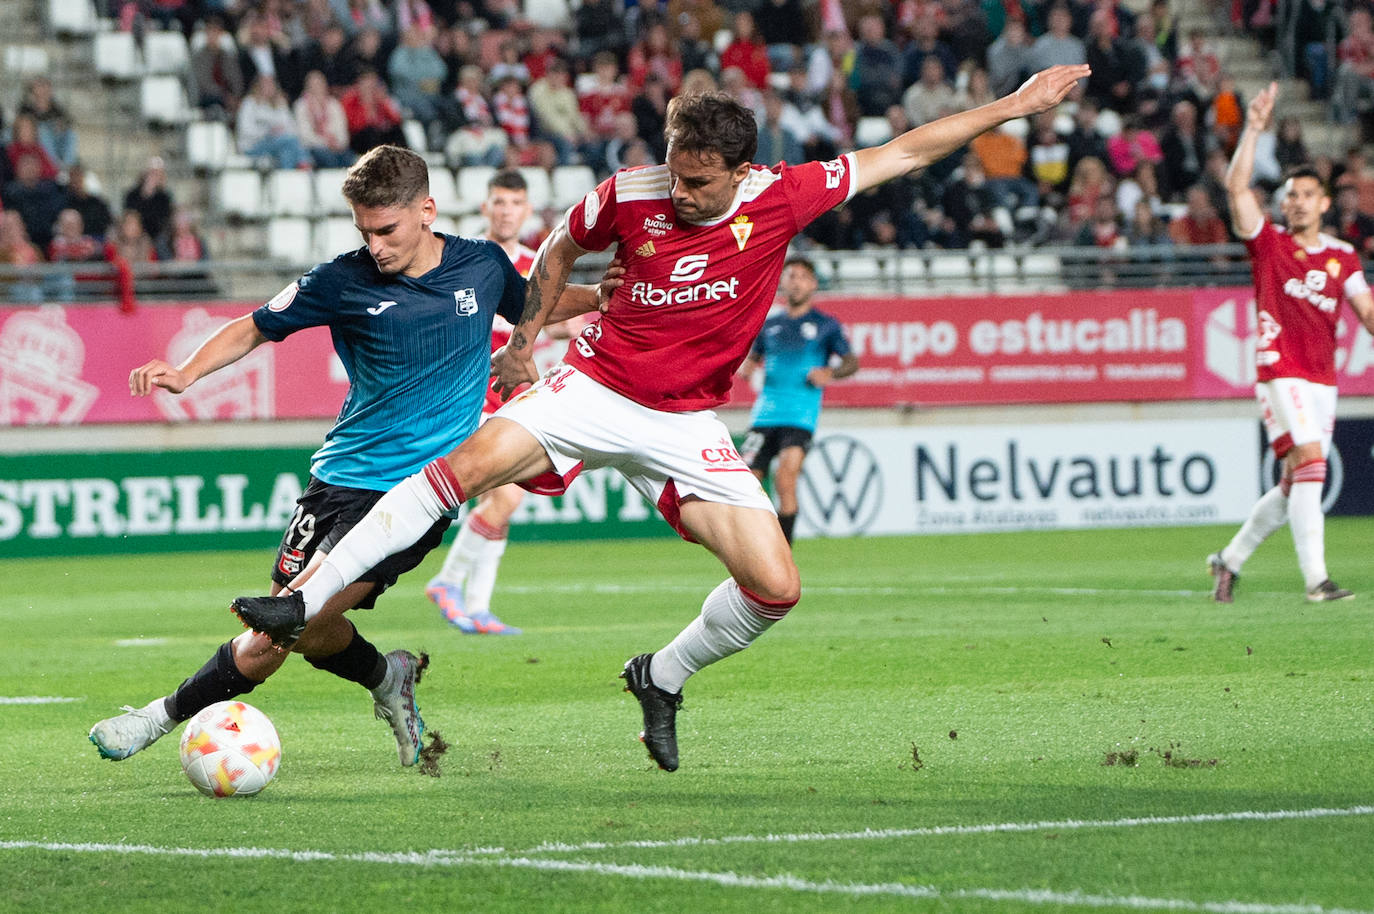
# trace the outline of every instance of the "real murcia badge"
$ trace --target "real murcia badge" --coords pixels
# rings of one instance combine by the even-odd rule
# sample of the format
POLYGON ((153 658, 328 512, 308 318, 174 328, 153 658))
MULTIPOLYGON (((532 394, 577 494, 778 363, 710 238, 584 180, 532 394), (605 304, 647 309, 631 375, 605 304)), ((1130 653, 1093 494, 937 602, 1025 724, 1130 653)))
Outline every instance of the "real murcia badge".
POLYGON ((1336 258, 1330 258, 1326 264, 1326 270, 1331 277, 1338 278, 1341 272, 1341 264, 1336 258))
POLYGON ((647 241, 638 247, 635 252, 637 256, 644 257, 649 257, 655 254, 656 250, 652 241, 647 241))
POLYGON ((731 231, 737 242, 739 250, 743 251, 752 232, 754 226, 747 216, 741 214, 734 219, 730 226, 731 231))

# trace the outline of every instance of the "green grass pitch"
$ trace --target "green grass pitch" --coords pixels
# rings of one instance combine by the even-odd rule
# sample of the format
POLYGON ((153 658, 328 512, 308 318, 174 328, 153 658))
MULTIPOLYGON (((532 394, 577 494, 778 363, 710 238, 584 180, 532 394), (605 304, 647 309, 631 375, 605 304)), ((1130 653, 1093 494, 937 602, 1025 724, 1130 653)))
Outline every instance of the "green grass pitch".
POLYGON ((0 911, 359 911, 866 912, 1193 911, 1274 914, 1374 910, 1374 581, 1368 557, 1374 519, 1340 519, 1327 523, 1330 570, 1358 598, 1329 606, 1305 604, 1288 532, 1279 532, 1247 565, 1232 607, 1210 604, 1203 558, 1230 537, 1230 527, 802 541, 796 550, 806 592, 800 606, 749 650, 709 668, 689 682, 678 728, 683 767, 672 775, 655 769, 638 741, 638 707, 615 677, 626 657, 667 643, 724 573, 705 551, 671 540, 512 546, 503 565, 495 610, 526 633, 512 638, 465 636, 445 626, 421 592, 437 554, 355 622, 380 648, 426 649, 433 663, 418 693, 426 721, 451 744, 438 779, 398 767, 392 738, 362 690, 295 659, 247 699, 274 719, 285 748, 278 778, 255 799, 204 799, 181 775, 175 734, 123 763, 100 760, 86 733, 96 720, 169 691, 239 629, 226 607, 233 595, 262 592, 271 555, 255 552, 0 562, 0 911))

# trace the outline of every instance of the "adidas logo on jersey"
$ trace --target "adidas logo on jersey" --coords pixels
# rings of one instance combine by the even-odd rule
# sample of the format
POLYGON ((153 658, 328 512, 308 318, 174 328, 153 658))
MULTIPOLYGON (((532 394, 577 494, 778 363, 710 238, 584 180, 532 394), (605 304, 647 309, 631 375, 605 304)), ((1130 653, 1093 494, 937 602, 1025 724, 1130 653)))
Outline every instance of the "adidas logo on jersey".
POLYGON ((656 253, 656 249, 652 241, 647 241, 636 249, 635 254, 641 257, 650 257, 656 253))

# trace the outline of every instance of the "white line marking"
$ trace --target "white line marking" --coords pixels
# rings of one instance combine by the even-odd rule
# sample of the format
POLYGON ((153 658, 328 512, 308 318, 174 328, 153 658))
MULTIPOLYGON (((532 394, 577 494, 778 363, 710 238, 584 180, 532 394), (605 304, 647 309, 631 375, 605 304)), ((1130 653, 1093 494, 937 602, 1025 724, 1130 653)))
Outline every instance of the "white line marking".
MULTIPOLYGON (((966 586, 853 587, 849 586, 803 585, 803 596, 910 596, 915 595, 940 596, 981 594, 995 596, 1036 595, 1093 597, 1111 595, 1124 595, 1189 598, 1211 593, 1210 589, 1161 589, 1056 587, 1001 586, 972 583, 966 586)), ((502 584, 502 592, 525 595, 553 593, 607 595, 632 595, 653 592, 700 593, 708 588, 697 584, 637 584, 564 583, 544 585, 502 584)))
POLYGON ((114 642, 115 646, 126 647, 160 646, 167 643, 168 639, 164 637, 148 637, 144 638, 139 638, 119 639, 114 642))
POLYGON ((1324 907, 1313 904, 1264 903, 1229 900, 1216 902, 1036 889, 1003 889, 981 888, 943 890, 933 886, 898 883, 841 883, 830 881, 815 882, 791 875, 753 876, 728 872, 694 871, 668 867, 508 857, 478 857, 454 851, 337 854, 323 851, 296 851, 262 848, 164 848, 148 845, 3 841, 0 850, 45 850, 63 853, 111 853, 208 858, 256 859, 284 859, 296 862, 347 862, 435 867, 472 865, 501 866, 548 871, 590 873, 641 879, 662 879, 711 883, 725 887, 787 890, 823 894, 840 894, 860 897, 887 896, 929 899, 974 899, 1091 908, 1192 911, 1208 914, 1374 914, 1373 911, 1324 907))
POLYGON ((72 697, 44 696, 0 696, 0 705, 34 705, 68 703, 80 701, 84 699, 72 697))
MULTIPOLYGON (((1127 828, 1161 825, 1202 824, 1224 822, 1299 820, 1374 815, 1374 806, 1361 805, 1344 808, 1315 808, 1303 810, 1243 811, 1170 816, 1130 817, 1111 820, 1066 820, 1018 823, 1014 822, 857 831, 852 832, 725 836, 716 838, 687 837, 667 840, 649 840, 618 842, 589 842, 572 845, 548 843, 517 853, 524 855, 544 853, 569 853, 622 848, 656 848, 754 843, 792 843, 841 840, 864 840, 1045 831, 1062 831, 1104 828, 1127 828)), ((504 848, 493 851, 474 851, 474 853, 505 853, 504 848)))

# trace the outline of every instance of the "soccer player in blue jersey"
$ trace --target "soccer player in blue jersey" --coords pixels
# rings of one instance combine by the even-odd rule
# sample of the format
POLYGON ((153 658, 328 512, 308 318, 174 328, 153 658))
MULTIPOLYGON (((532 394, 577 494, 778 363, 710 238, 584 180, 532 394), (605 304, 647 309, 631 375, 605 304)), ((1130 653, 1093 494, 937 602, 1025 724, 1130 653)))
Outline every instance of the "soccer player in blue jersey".
POLYGON ((779 285, 786 301, 786 311, 768 317, 739 372, 748 378, 762 366, 764 373, 763 386, 751 412, 751 426, 740 453, 760 481, 764 481, 774 460, 778 461, 773 484, 778 498, 778 519, 786 540, 791 543, 798 509, 797 484, 819 417, 825 385, 853 374, 860 366, 838 321, 813 307, 812 301, 819 284, 813 263, 803 258, 790 258, 784 265, 779 285))
MULTIPOLYGON (((156 358, 130 373, 131 394, 144 397, 157 387, 179 394, 201 378, 244 357, 261 344, 309 327, 327 326, 351 383, 342 410, 311 463, 311 478, 284 533, 271 574, 274 594, 321 560, 386 491, 452 449, 476 429, 488 383, 494 314, 518 322, 525 304, 525 282, 499 245, 437 234, 430 230, 437 213, 423 157, 396 146, 380 146, 367 153, 349 170, 342 189, 365 245, 315 267, 264 305, 220 328, 178 367, 156 358)), ((330 599, 304 629, 293 648, 311 664, 371 690, 376 717, 389 721, 404 766, 420 761, 423 726, 413 692, 428 659, 400 649, 383 655, 343 614, 351 608, 371 608, 380 594, 439 544, 451 518, 439 518, 414 544, 384 559, 330 599)), ((89 736, 104 758, 123 759, 143 749, 209 704, 250 692, 283 665, 288 653, 275 649, 267 636, 248 631, 220 646, 212 658, 169 695, 95 724, 89 736)), ((578 285, 558 302, 567 318, 597 308, 598 289, 578 285)))

